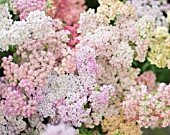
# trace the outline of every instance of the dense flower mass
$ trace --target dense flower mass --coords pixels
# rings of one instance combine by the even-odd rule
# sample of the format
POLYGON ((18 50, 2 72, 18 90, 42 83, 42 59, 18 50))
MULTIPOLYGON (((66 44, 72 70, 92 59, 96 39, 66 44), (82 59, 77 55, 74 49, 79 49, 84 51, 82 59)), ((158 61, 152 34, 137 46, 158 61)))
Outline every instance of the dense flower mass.
POLYGON ((8 44, 9 40, 8 42, 9 39, 7 37, 7 33, 9 32, 7 32, 10 28, 12 26, 13 20, 10 18, 12 17, 9 12, 8 9, 8 8, 7 4, 3 5, 0 5, 0 21, 1 19, 0 24, 0 34, 1 50, 8 50, 8 44))
POLYGON ((48 5, 47 12, 47 14, 51 16, 53 18, 58 18, 68 25, 76 23, 79 19, 79 16, 81 12, 85 11, 86 7, 85 4, 85 0, 57 0, 59 1, 53 0, 46 0, 48 5))
POLYGON ((157 127, 164 128, 170 126, 170 85, 162 76, 162 68, 169 72, 170 66, 170 35, 169 31, 170 17, 170 4, 165 0, 159 1, 155 0, 98 0, 100 6, 95 9, 87 9, 85 0, 14 0, 0 1, 0 50, 3 54, 0 60, 3 74, 0 80, 0 135, 100 135, 142 135, 141 128, 157 127))
POLYGON ((29 0, 11 0, 10 2, 12 7, 14 8, 15 12, 17 12, 20 14, 19 16, 21 20, 25 20, 26 18, 29 14, 31 12, 38 10, 46 12, 46 14, 50 16, 55 19, 57 18, 64 22, 65 23, 69 25, 76 23, 79 19, 79 16, 81 12, 85 11, 86 7, 85 4, 85 0, 71 0, 73 1, 65 0, 29 0))
POLYGON ((104 131, 108 131, 108 135, 122 134, 123 135, 123 134, 130 135, 141 135, 142 133, 139 126, 136 125, 135 121, 130 121, 124 120, 122 116, 118 116, 117 118, 113 116, 114 117, 109 117, 105 119, 104 120, 102 123, 102 128, 104 131))
POLYGON ((20 13, 20 18, 21 20, 26 19, 26 18, 31 11, 37 11, 35 10, 45 11, 47 7, 46 2, 46 0, 28 0, 30 1, 24 0, 14 0, 12 4, 15 9, 20 13))
POLYGON ((136 80, 139 85, 143 85, 147 86, 148 90, 153 90, 155 87, 156 82, 156 78, 155 74, 151 71, 147 71, 145 72, 139 76, 138 75, 138 79, 137 77, 136 80))
POLYGON ((152 41, 149 46, 150 48, 150 50, 148 54, 149 55, 148 59, 151 63, 156 65, 156 66, 160 68, 164 68, 166 67, 170 68, 170 54, 169 56, 170 48, 169 49, 170 41, 170 35, 168 31, 168 28, 164 27, 159 27, 155 30, 154 39, 153 37, 152 41))
POLYGON ((99 0, 100 5, 97 10, 98 13, 105 17, 106 21, 109 22, 111 20, 115 20, 113 19, 117 16, 123 16, 127 18, 131 18, 132 17, 133 19, 135 8, 133 7, 134 6, 127 3, 124 3, 118 0, 99 0))
POLYGON ((126 115, 126 118, 132 118, 132 119, 136 118, 138 123, 141 127, 158 126, 165 127, 169 125, 169 102, 169 98, 170 86, 163 83, 162 83, 158 85, 157 91, 151 93, 148 91, 147 90, 146 86, 140 86, 142 87, 138 90, 132 88, 130 93, 127 96, 127 97, 123 103, 123 114, 126 115))
MULTIPOLYGON (((8 21, 7 23, 8 24, 3 24, 4 26, 2 26, 2 31, 3 33, 0 39, 1 39, 2 47, 0 47, 4 50, 8 50, 8 46, 11 45, 16 45, 21 46, 22 44, 32 42, 30 41, 40 39, 42 40, 46 40, 49 36, 53 36, 55 33, 55 29, 54 31, 53 26, 52 20, 51 18, 45 15, 45 13, 38 10, 35 11, 30 13, 26 19, 27 20, 21 21, 16 21, 12 23, 10 16, 8 16, 9 13, 5 15, 3 12, 7 12, 5 11, 9 9, 7 7, 3 7, 8 9, 2 10, 2 15, 3 13, 2 19, 8 21), (4 25, 8 25, 6 26, 4 25)), ((3 21, 1 22, 3 23, 3 21)))
POLYGON ((151 0, 139 0, 141 1, 135 0, 127 0, 127 3, 132 3, 130 4, 134 5, 135 9, 136 9, 135 11, 138 18, 139 18, 145 15, 151 15, 154 20, 156 24, 156 26, 160 26, 164 25, 165 26, 167 25, 166 18, 163 14, 163 12, 161 11, 163 11, 167 12, 170 8, 170 6, 167 2, 166 0, 161 1, 151 0))
POLYGON ((5 135, 10 134, 12 135, 17 134, 21 134, 19 133, 23 131, 26 130, 26 125, 27 125, 25 121, 24 121, 22 116, 13 116, 7 115, 1 108, 0 110, 0 122, 1 120, 0 125, 0 134, 5 135))

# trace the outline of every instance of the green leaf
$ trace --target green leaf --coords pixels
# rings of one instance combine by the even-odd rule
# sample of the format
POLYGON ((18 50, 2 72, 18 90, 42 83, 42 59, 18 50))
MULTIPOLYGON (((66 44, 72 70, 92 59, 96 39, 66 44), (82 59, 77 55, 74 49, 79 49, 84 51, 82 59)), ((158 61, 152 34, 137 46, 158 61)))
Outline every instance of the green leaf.
POLYGON ((116 135, 120 135, 120 131, 119 130, 116 134, 116 135))
POLYGON ((100 91, 100 89, 97 85, 94 89, 96 91, 100 91))
POLYGON ((150 64, 147 60, 146 64, 145 62, 143 66, 142 65, 142 70, 143 72, 147 70, 150 66, 150 64))
POLYGON ((8 2, 8 0, 0 0, 0 4, 4 4, 8 2))
POLYGON ((127 1, 125 0, 119 0, 124 3, 127 1))
POLYGON ((113 20, 110 20, 110 25, 116 26, 115 25, 116 20, 117 21, 119 15, 116 15, 113 20))
POLYGON ((31 135, 34 135, 34 128, 32 128, 31 135))
POLYGON ((13 56, 13 60, 11 60, 15 63, 17 63, 19 58, 19 56, 13 56))
POLYGON ((48 51, 48 44, 46 44, 44 45, 45 49, 43 50, 48 51))
POLYGON ((158 93, 158 91, 155 91, 150 94, 154 94, 154 95, 158 93))
POLYGON ((114 20, 110 20, 110 24, 114 26, 115 24, 114 25, 115 21, 114 20))
POLYGON ((9 51, 13 53, 15 53, 17 49, 16 48, 15 46, 11 45, 9 45, 9 51))
POLYGON ((78 128, 79 130, 79 135, 93 135, 94 129, 89 129, 83 126, 78 128))

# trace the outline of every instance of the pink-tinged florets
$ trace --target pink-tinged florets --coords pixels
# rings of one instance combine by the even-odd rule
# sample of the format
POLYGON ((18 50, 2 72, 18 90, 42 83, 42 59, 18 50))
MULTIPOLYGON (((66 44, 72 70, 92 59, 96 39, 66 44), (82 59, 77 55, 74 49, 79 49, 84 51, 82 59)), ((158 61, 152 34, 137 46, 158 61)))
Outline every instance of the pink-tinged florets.
POLYGON ((30 117, 31 115, 36 113, 36 108, 39 102, 42 100, 43 96, 42 90, 39 88, 35 88, 33 84, 30 80, 26 79, 23 79, 18 85, 18 87, 16 83, 14 83, 11 85, 6 84, 3 89, 1 94, 2 94, 1 106, 5 113, 9 115, 18 116, 30 117))
POLYGON ((46 0, 28 0, 30 1, 26 0, 16 0, 16 1, 12 3, 12 6, 19 12, 20 16, 20 20, 22 20, 26 19, 26 18, 30 12, 38 10, 43 11, 45 11, 47 7, 46 0))
POLYGON ((48 6, 49 6, 47 10, 47 14, 53 18, 58 18, 68 25, 70 25, 76 23, 79 19, 80 13, 84 11, 85 11, 86 7, 85 4, 85 0, 71 0, 73 1, 67 0, 57 0, 59 1, 51 0, 47 0, 48 6))
POLYGON ((140 90, 136 90, 132 88, 130 93, 127 96, 124 102, 123 103, 123 114, 124 114, 126 118, 135 119, 137 119, 138 124, 142 127, 158 126, 163 127, 167 127, 169 124, 169 114, 170 116, 169 109, 169 98, 170 86, 163 83, 162 83, 158 86, 157 91, 149 93, 146 86, 141 86, 141 88, 140 90))
POLYGON ((147 71, 145 72, 136 79, 137 83, 141 85, 144 84, 142 85, 146 85, 149 90, 152 90, 154 87, 156 83, 156 75, 151 71, 147 71))

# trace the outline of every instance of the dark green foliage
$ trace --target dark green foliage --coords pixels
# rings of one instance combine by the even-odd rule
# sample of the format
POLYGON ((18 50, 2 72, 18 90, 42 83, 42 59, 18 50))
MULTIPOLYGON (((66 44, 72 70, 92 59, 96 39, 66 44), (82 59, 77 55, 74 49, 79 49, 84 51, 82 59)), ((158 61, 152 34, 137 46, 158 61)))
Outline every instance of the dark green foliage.
POLYGON ((170 83, 170 70, 166 68, 158 68, 154 65, 151 65, 149 61, 146 60, 146 61, 142 63, 135 61, 134 61, 132 66, 136 68, 140 68, 141 69, 141 73, 144 73, 146 71, 152 71, 156 74, 157 80, 155 81, 160 82, 170 83))
POLYGON ((86 0, 86 4, 88 8, 90 8, 97 9, 97 8, 99 5, 98 1, 96 0, 86 0))
POLYGON ((92 129, 85 128, 84 126, 80 126, 82 127, 78 128, 80 133, 80 135, 94 135, 95 132, 95 135, 103 135, 104 133, 103 134, 101 126, 98 126, 92 129))

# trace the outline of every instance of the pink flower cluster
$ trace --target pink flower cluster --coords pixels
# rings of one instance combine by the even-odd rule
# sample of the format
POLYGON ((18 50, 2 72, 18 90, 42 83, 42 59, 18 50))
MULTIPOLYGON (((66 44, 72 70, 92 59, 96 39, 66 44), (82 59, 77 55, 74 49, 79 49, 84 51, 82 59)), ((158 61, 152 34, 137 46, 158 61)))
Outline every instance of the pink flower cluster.
POLYGON ((88 92, 84 92, 84 91, 76 93, 71 93, 65 99, 57 100, 54 102, 57 113, 59 118, 59 122, 63 122, 69 124, 69 125, 78 127, 82 126, 83 122, 88 127, 95 125, 99 125, 102 120, 102 117, 105 117, 105 113, 98 113, 101 112, 106 111, 107 106, 112 103, 112 102, 115 98, 116 92, 113 86, 109 85, 106 85, 102 86, 100 88, 96 87, 88 92))
POLYGON ((22 20, 26 19, 26 18, 30 12, 37 10, 44 11, 45 11, 47 7, 46 2, 46 0, 28 0, 30 1, 26 0, 15 0, 15 3, 13 3, 13 7, 18 11, 20 15, 20 19, 22 20))
POLYGON ((151 71, 147 71, 145 72, 139 76, 136 80, 139 85, 143 85, 142 84, 147 86, 148 89, 151 90, 153 89, 155 84, 156 84, 156 78, 155 74, 151 71))
POLYGON ((85 11, 86 7, 85 4, 85 0, 57 0, 59 1, 51 0, 47 0, 48 7, 47 11, 47 15, 51 16, 53 18, 58 18, 68 25, 70 25, 75 23, 79 20, 79 16, 81 12, 85 11))
POLYGON ((55 58, 54 58, 52 53, 43 51, 39 52, 33 52, 33 53, 29 55, 29 62, 25 62, 20 65, 13 63, 12 60, 13 58, 11 57, 13 56, 5 57, 3 59, 2 67, 6 70, 4 71, 5 77, 5 78, 11 82, 17 82, 18 80, 25 79, 29 79, 33 82, 35 86, 43 86, 46 78, 47 78, 48 74, 53 70, 55 62, 55 58))
POLYGON ((95 91, 91 91, 89 98, 90 99, 88 99, 91 104, 91 106, 93 110, 93 111, 97 111, 95 110, 100 111, 102 108, 103 110, 103 107, 108 105, 109 104, 111 103, 114 98, 116 94, 116 92, 113 86, 111 85, 104 85, 99 88, 95 88, 97 89, 95 91))
POLYGON ((76 69, 76 53, 75 49, 70 47, 71 46, 66 46, 61 50, 62 56, 61 65, 61 69, 59 66, 58 70, 59 74, 64 74, 65 72, 68 73, 74 74, 74 72, 76 69))
POLYGON ((66 26, 64 29, 69 31, 71 34, 70 33, 71 39, 68 43, 68 44, 70 47, 74 47, 78 42, 79 44, 79 34, 77 32, 78 27, 79 29, 79 25, 77 24, 72 25, 74 26, 66 26))
MULTIPOLYGON (((168 28, 163 27, 159 27, 154 31, 157 26, 167 25, 165 18, 162 12, 167 10, 169 5, 166 1, 158 2, 151 0, 127 0, 125 3, 117 0, 99 0, 100 5, 96 12, 92 9, 86 11, 85 0, 32 0, 28 1, 24 0, 11 0, 9 4, 0 5, 0 46, 3 51, 13 48, 14 54, 1 58, 4 77, 0 78, 0 134, 19 135, 17 134, 54 135, 52 134, 64 135, 68 134, 72 135, 81 134, 82 131, 88 129, 89 134, 95 133, 98 126, 102 126, 102 134, 113 134, 120 134, 126 132, 141 135, 140 127, 148 127, 153 126, 162 127, 166 127, 170 125, 170 85, 156 82, 156 75, 151 71, 147 71, 142 74, 140 68, 133 68, 138 66, 138 62, 142 63, 148 58, 147 53, 152 49, 151 45, 160 52, 159 47, 154 46, 155 38, 158 37, 161 47, 163 38, 169 39, 169 35, 168 28), (9 10, 9 5, 15 9, 20 17, 19 21, 13 20, 9 10), (160 36, 162 32, 165 36, 160 36), (84 10, 85 12, 80 15, 84 10)), ((160 54, 153 58, 164 56, 160 54)))
POLYGON ((74 126, 78 127, 82 126, 82 122, 83 124, 86 120, 87 122, 87 117, 89 116, 91 109, 89 108, 90 109, 85 109, 84 107, 87 103, 87 96, 85 96, 80 93, 73 93, 70 97, 66 98, 63 102, 59 101, 58 100, 56 104, 55 107, 56 105, 57 114, 58 114, 57 116, 59 117, 59 121, 63 123, 63 122, 72 125, 70 126, 74 126))
POLYGON ((80 75, 85 73, 90 74, 96 74, 97 70, 97 65, 95 57, 95 53, 94 49, 88 46, 83 46, 82 48, 81 46, 78 52, 77 50, 76 59, 77 60, 76 63, 79 74, 80 75))
POLYGON ((80 13, 86 10, 85 1, 86 0, 71 0, 73 1, 65 0, 29 0, 30 1, 24 0, 11 0, 11 6, 19 13, 20 17, 21 20, 25 20, 29 13, 34 11, 38 10, 46 12, 47 15, 50 16, 55 19, 56 18, 60 19, 60 20, 68 25, 70 25, 76 23, 79 19, 80 13))
POLYGON ((2 96, 3 100, 1 100, 1 107, 5 112, 6 113, 10 115, 14 115, 28 117, 33 114, 36 113, 36 107, 43 97, 43 93, 42 93, 41 89, 37 88, 35 91, 35 88, 33 84, 30 80, 25 79, 21 80, 17 87, 16 84, 16 83, 11 84, 13 85, 5 86, 2 91, 2 96))
POLYGON ((157 89, 157 91, 149 93, 147 90, 146 86, 141 86, 141 89, 137 90, 136 90, 132 88, 130 93, 127 96, 124 102, 123 103, 123 113, 127 119, 136 119, 138 123, 141 127, 145 127, 154 126, 167 127, 170 123, 170 118, 169 120, 170 112, 170 105, 169 100, 170 86, 163 83, 161 83, 157 89))

